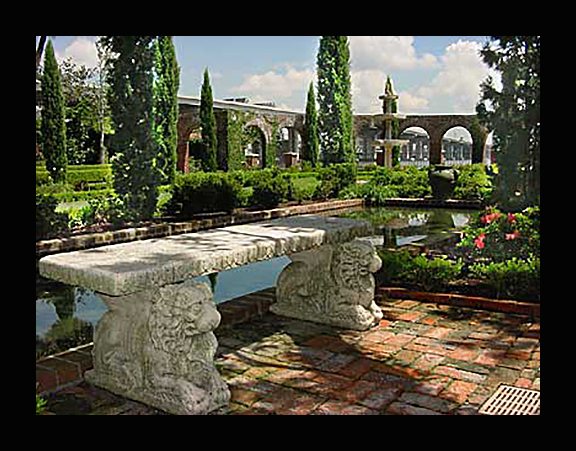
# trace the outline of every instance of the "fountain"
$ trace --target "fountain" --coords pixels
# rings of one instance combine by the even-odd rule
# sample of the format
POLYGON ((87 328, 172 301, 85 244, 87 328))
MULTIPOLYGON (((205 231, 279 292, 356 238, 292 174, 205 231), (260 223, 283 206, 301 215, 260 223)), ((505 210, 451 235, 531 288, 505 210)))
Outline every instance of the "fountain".
POLYGON ((383 119, 384 139, 375 139, 374 143, 382 147, 376 150, 377 156, 377 164, 388 168, 392 168, 392 148, 396 146, 401 146, 409 143, 409 140, 404 140, 392 138, 393 133, 392 132, 393 120, 402 119, 406 117, 392 110, 394 102, 399 96, 394 94, 390 76, 388 76, 386 81, 384 94, 378 97, 383 101, 383 119))

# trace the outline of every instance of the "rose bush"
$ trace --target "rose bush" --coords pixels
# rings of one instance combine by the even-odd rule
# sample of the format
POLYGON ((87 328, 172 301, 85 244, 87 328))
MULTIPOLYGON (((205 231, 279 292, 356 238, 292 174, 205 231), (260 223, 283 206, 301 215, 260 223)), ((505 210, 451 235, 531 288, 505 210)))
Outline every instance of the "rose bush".
POLYGON ((540 212, 539 207, 528 208, 521 213, 512 213, 504 214, 490 206, 479 218, 477 222, 470 225, 462 232, 462 238, 458 246, 468 249, 473 257, 485 257, 494 262, 501 262, 514 257, 522 259, 526 259, 531 256, 540 257, 540 231, 539 222, 540 212))

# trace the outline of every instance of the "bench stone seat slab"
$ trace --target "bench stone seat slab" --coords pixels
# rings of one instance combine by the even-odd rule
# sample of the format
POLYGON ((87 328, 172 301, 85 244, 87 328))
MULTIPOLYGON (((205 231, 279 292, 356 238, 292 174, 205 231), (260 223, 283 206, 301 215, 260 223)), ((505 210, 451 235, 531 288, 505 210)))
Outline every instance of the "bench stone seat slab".
POLYGON ((199 276, 230 269, 251 263, 308 250, 327 244, 337 244, 350 241, 357 237, 369 235, 373 229, 369 222, 344 218, 336 218, 308 215, 296 217, 284 218, 251 224, 228 227, 155 239, 105 246, 98 248, 53 255, 42 258, 39 263, 39 271, 42 276, 72 285, 84 287, 112 296, 120 296, 180 282, 199 276))

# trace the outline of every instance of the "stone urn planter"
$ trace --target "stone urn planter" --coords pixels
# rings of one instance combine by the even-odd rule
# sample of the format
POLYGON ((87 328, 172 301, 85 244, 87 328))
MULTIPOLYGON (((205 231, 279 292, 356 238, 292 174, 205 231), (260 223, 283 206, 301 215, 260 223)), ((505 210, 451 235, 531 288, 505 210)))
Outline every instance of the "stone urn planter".
POLYGON ((433 199, 443 201, 451 198, 459 175, 458 171, 451 166, 447 165, 435 165, 429 169, 428 174, 429 181, 432 191, 433 199))

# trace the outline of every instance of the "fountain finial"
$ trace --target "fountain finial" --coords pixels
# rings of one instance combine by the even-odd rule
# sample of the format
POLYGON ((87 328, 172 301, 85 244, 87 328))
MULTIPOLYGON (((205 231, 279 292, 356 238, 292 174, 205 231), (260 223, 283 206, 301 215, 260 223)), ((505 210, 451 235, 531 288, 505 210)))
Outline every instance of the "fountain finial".
POLYGON ((394 95, 391 77, 388 74, 387 79, 385 85, 385 95, 394 95))

